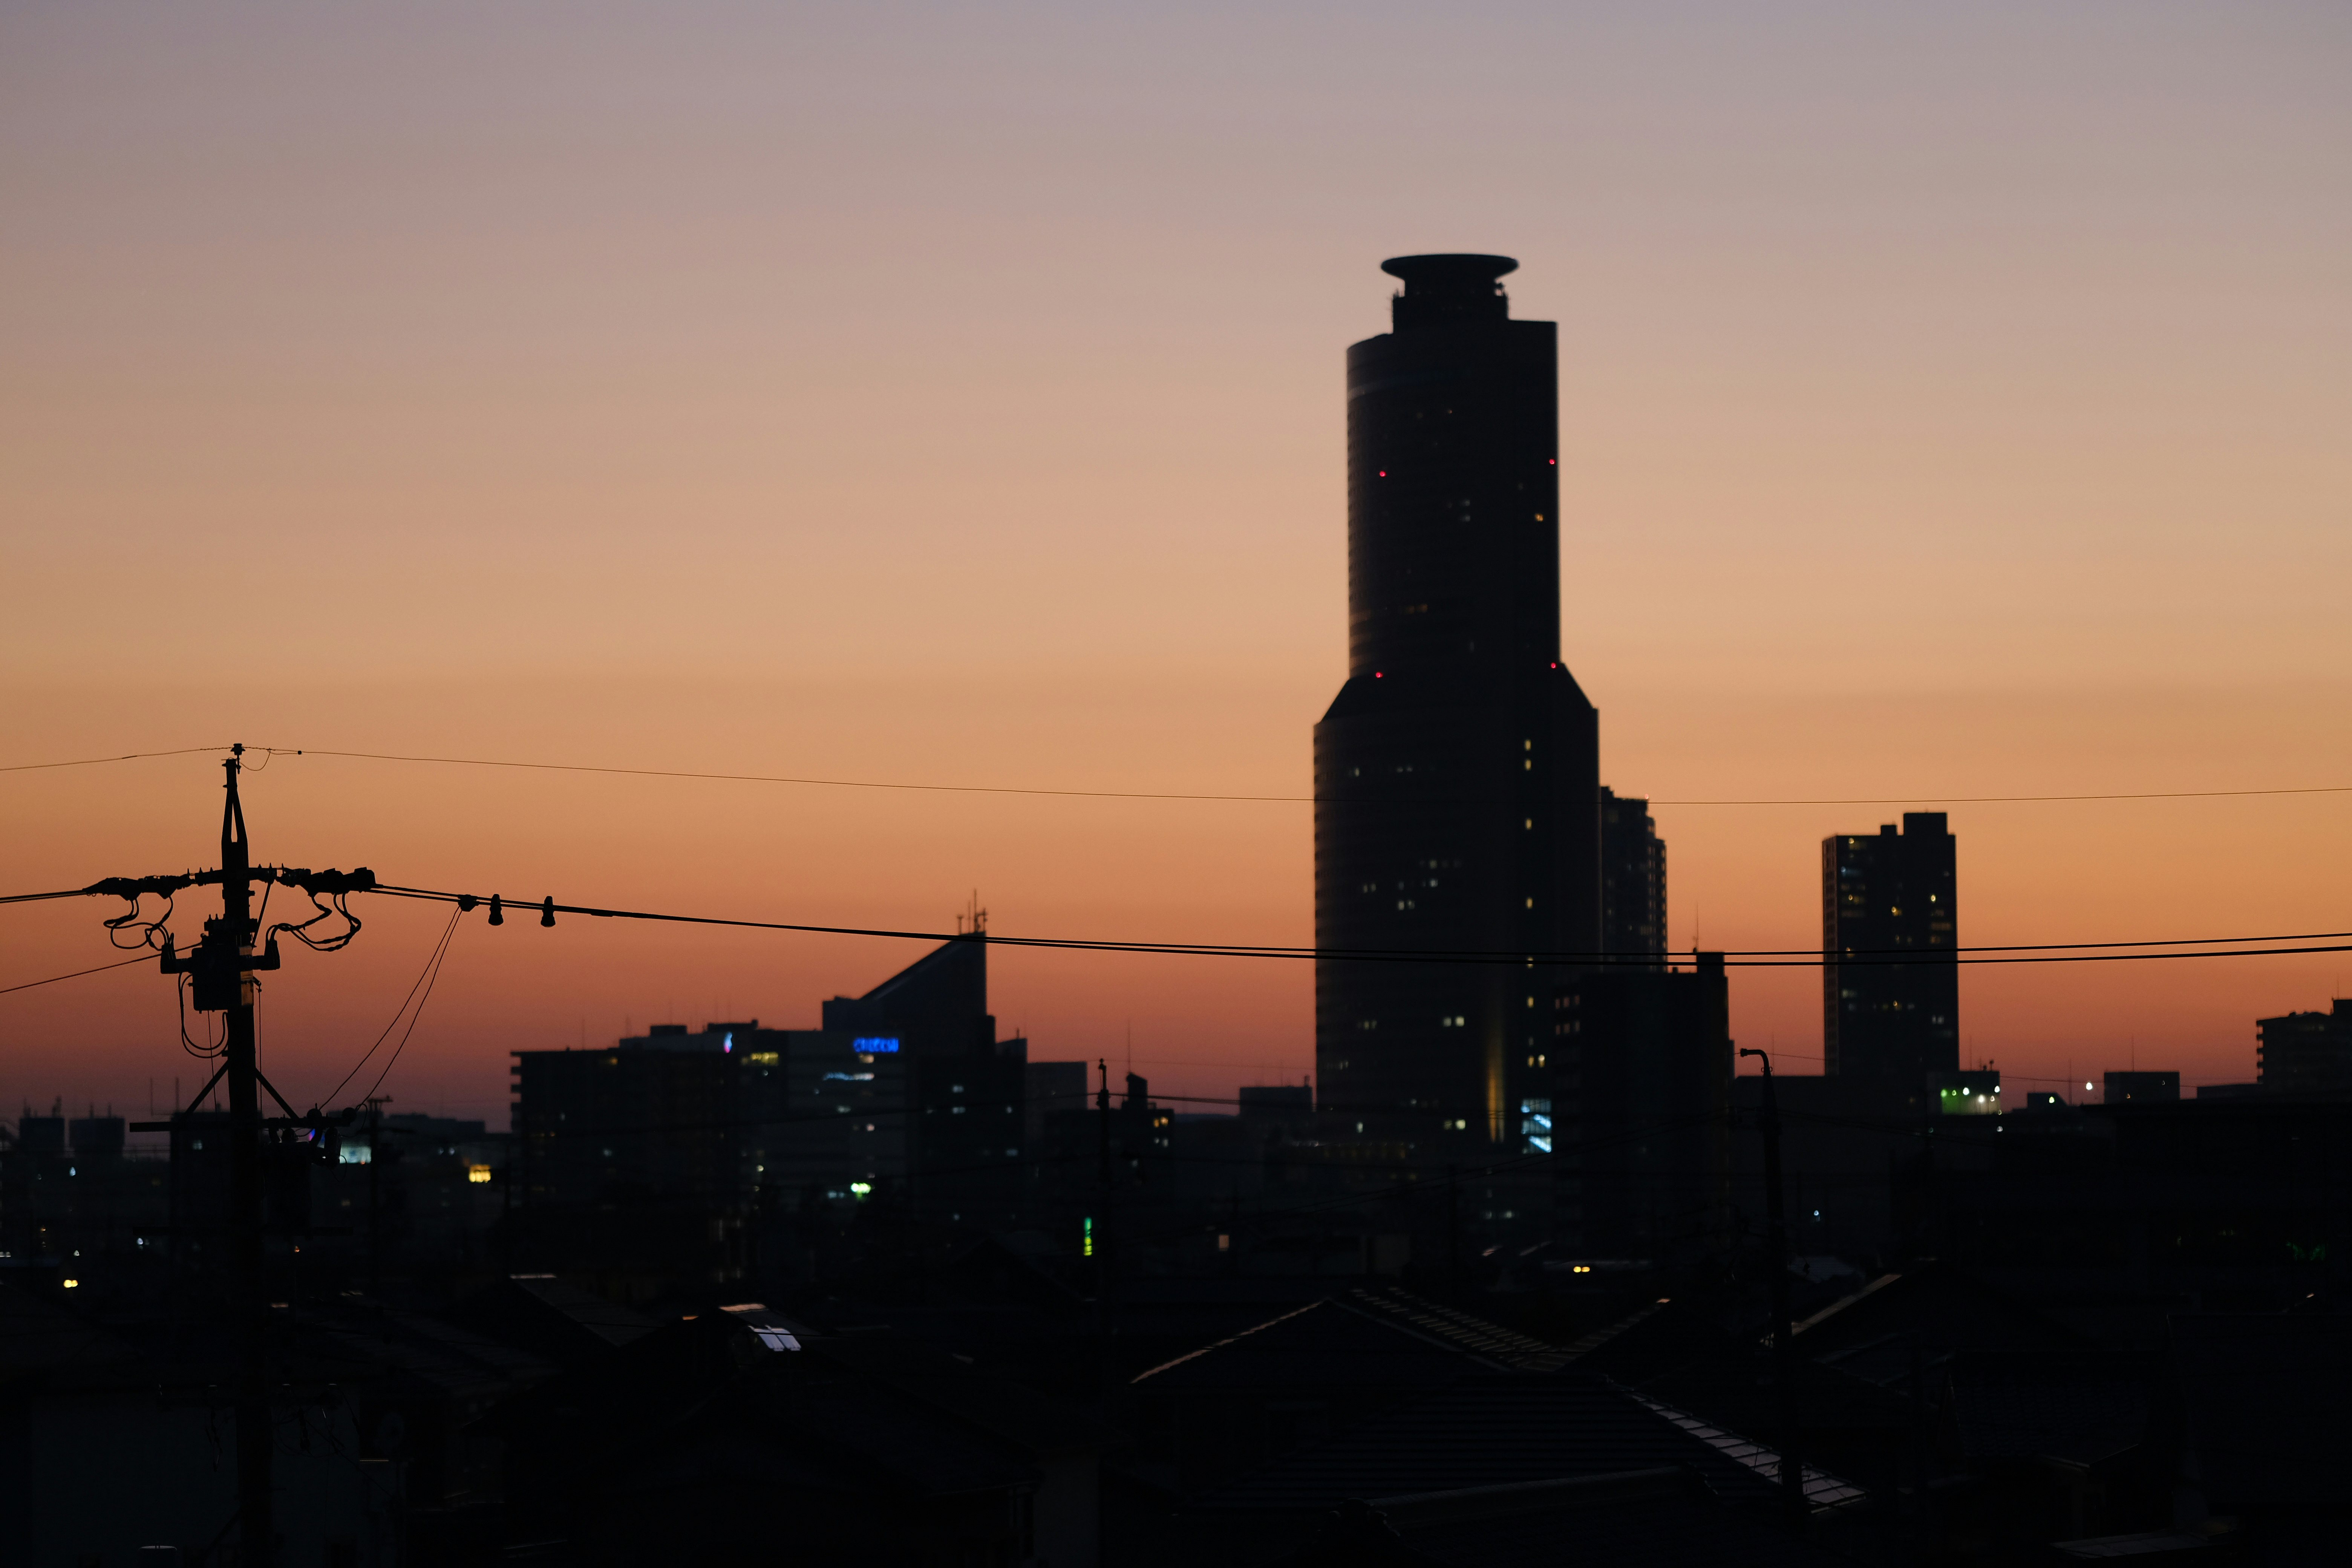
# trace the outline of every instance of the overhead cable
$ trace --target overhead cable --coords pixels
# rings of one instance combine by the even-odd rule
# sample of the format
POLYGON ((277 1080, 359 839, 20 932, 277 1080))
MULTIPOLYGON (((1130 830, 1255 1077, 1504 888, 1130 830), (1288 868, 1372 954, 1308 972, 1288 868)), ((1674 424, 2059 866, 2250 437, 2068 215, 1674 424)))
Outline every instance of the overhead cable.
MULTIPOLYGON (((1107 790, 870 780, 804 775, 778 775, 299 748, 258 748, 272 754, 313 755, 358 760, 642 777, 912 792, 1076 798, 1271 804, 1315 804, 1351 798, 1297 795, 1107 790)), ((1693 807, 1949 805, 2094 802, 2352 794, 2352 785, 2263 787, 2241 789, 1973 795, 1919 795, 1894 797, 1647 798, 1649 805, 1693 807)), ((1409 804, 1391 797, 1361 797, 1365 804, 1409 804)))
MULTIPOLYGON (((1030 937, 773 921, 560 904, 550 896, 541 902, 541 925, 551 925, 557 913, 729 928, 943 942, 982 939, 994 945, 1069 951, 1221 957, 1388 963, 1655 968, 1664 955, 1507 950, 1352 949, 1222 943, 1186 943, 1030 937)), ((2285 955, 2352 951, 2352 944, 2216 948, 2216 944, 2314 941, 2351 936, 2352 932, 2325 932, 2307 937, 2186 938, 2177 942, 2049 944, 2035 948, 1847 950, 1826 955, 1815 950, 1724 950, 1724 962, 1733 967, 1819 967, 1827 963, 1857 967, 1885 964, 2068 963, 2285 955), (2085 951, 2117 947, 2183 946, 2207 944, 2200 952, 2085 951)), ((369 890, 386 896, 453 903, 468 910, 482 902, 503 903, 500 897, 378 884, 369 890)))
POLYGON ((227 745, 192 747, 35 763, 0 765, 0 773, 48 770, 149 758, 225 752, 230 749, 227 745))
POLYGON ((139 956, 111 963, 35 981, 0 987, 0 994, 28 989, 152 961, 154 955, 151 953, 143 953, 139 956))

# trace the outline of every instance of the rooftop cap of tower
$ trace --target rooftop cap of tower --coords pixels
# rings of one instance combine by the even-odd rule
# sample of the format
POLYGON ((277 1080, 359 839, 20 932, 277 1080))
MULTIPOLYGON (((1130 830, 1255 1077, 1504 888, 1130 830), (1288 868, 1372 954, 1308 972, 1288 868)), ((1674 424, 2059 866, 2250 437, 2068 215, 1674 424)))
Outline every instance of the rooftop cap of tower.
POLYGON ((1517 260, 1507 257, 1475 254, 1435 254, 1391 258, 1381 264, 1382 270, 1403 280, 1405 289, 1392 299, 1392 329, 1399 331, 1455 321, 1507 319, 1509 305, 1499 278, 1517 269, 1517 260))

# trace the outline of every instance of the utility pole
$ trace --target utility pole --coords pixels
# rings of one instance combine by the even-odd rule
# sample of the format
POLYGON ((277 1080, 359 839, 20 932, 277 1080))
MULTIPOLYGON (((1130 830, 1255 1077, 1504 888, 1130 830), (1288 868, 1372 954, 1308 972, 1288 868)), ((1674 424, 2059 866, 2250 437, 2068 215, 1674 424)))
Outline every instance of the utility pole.
POLYGON ((1759 1123, 1765 1152, 1768 1241, 1775 1382, 1781 1431, 1780 1479, 1782 1502, 1792 1524, 1801 1529, 1808 1517, 1796 1411, 1795 1359, 1790 1296, 1788 1244, 1784 1215, 1779 1118, 1769 1055, 1761 1049, 1740 1048, 1739 1056, 1759 1058, 1762 1067, 1761 1101, 1759 1123))
POLYGON ((226 788, 219 870, 195 879, 220 881, 224 913, 206 921, 203 937, 184 960, 178 957, 166 932, 161 963, 163 973, 190 974, 197 1011, 222 1011, 226 1034, 215 1082, 226 1077, 230 1101, 228 1248, 231 1311, 239 1354, 233 1395, 241 1562, 268 1568, 274 1557, 273 1429, 268 1372, 268 1300, 265 1273, 263 1132, 256 1041, 254 972, 280 964, 274 939, 264 954, 257 956, 257 928, 251 913, 251 849, 237 790, 243 746, 237 743, 225 761, 226 788))
MULTIPOLYGON (((251 915, 250 847, 237 788, 243 747, 239 743, 225 763, 226 793, 222 830, 223 915, 217 931, 206 933, 219 979, 235 984, 234 1000, 226 1009, 224 1056, 230 1097, 231 1256, 233 1304, 245 1341, 235 1404, 242 1557, 263 1568, 276 1557, 272 1466, 274 1437, 268 1374, 268 1293, 265 1276, 263 1135, 258 1084, 254 973, 258 931, 251 915)), ((263 966, 275 967, 278 957, 272 950, 263 966)))
MULTIPOLYGON (((331 951, 344 944, 359 927, 340 903, 344 894, 373 889, 376 878, 363 868, 348 872, 254 867, 238 789, 244 747, 238 743, 224 762, 226 795, 221 829, 221 864, 216 870, 158 877, 106 879, 80 891, 132 900, 131 913, 107 923, 114 930, 142 924, 146 941, 160 948, 161 973, 186 976, 194 1011, 222 1013, 225 1027, 218 1068, 190 1102, 193 1110, 226 1079, 230 1106, 229 1301, 238 1363, 232 1392, 237 1469, 239 1562, 250 1568, 272 1568, 276 1554, 272 1456, 274 1437, 268 1366, 269 1296, 265 1257, 265 1138, 273 1131, 306 1129, 325 1145, 329 1128, 351 1119, 297 1114, 258 1070, 253 974, 281 966, 276 934, 284 930, 315 949, 331 951), (138 921, 138 900, 143 893, 169 894, 205 883, 222 888, 222 914, 205 921, 202 938, 183 958, 161 923, 138 921), (319 914, 312 921, 281 923, 262 933, 251 905, 255 881, 294 886, 311 895, 319 914), (325 939, 307 936, 304 929, 331 912, 319 896, 332 897, 349 929, 325 939), (265 1119, 260 1097, 265 1089, 286 1115, 265 1119)), ((138 1131, 173 1131, 168 1121, 135 1124, 138 1131)))
POLYGON ((1111 1103, 1108 1084, 1107 1059, 1098 1059, 1098 1068, 1101 1075, 1097 1104, 1098 1127, 1099 1160, 1098 1184, 1106 1194, 1110 1191, 1113 1182, 1111 1125, 1111 1103))

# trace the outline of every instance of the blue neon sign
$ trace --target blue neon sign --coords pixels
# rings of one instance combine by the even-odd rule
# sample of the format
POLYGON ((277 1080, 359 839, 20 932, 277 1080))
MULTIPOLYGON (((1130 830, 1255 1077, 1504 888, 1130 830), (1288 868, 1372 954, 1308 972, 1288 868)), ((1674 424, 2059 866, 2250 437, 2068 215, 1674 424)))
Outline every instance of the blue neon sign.
POLYGON ((895 1037, 868 1037, 853 1038, 853 1048, 858 1052, 869 1054, 883 1054, 897 1053, 899 1049, 899 1039, 895 1037))

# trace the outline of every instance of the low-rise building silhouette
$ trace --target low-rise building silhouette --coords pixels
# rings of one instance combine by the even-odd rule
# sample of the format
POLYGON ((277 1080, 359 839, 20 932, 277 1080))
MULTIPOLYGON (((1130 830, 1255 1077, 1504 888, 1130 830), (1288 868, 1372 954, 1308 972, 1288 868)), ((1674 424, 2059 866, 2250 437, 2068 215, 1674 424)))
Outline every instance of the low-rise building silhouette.
POLYGON ((2179 1071, 2107 1071, 2104 1076, 2103 1102, 2109 1105, 2140 1102, 2177 1102, 2181 1099, 2179 1071))

